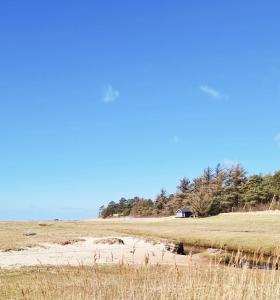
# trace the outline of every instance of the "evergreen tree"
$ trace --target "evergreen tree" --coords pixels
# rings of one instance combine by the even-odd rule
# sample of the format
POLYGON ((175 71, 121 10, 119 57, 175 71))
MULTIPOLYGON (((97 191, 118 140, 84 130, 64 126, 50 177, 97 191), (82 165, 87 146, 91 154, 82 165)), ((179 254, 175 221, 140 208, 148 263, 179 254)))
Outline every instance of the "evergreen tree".
POLYGON ((102 206, 99 210, 99 216, 104 218, 119 214, 125 216, 131 215, 136 216, 147 216, 151 215, 160 216, 171 215, 175 213, 178 208, 190 207, 196 215, 203 217, 224 212, 234 211, 240 209, 248 209, 257 208, 261 209, 276 208, 280 208, 280 170, 273 175, 258 175, 246 176, 246 170, 239 164, 226 169, 219 164, 213 169, 209 167, 204 170, 202 175, 191 180, 184 178, 180 181, 176 194, 167 195, 166 191, 162 189, 154 202, 152 200, 138 197, 130 198, 132 199, 121 198, 118 203, 111 201, 106 207, 102 206))
POLYGON ((192 190, 192 185, 189 179, 185 178, 183 178, 180 182, 180 183, 177 187, 177 192, 171 203, 174 212, 178 209, 183 208, 187 206, 189 206, 190 196, 190 194, 192 190))
POLYGON ((249 177, 247 181, 243 184, 242 188, 242 192, 243 196, 240 205, 244 207, 244 208, 248 208, 253 207, 259 204, 265 204, 271 201, 271 193, 266 184, 263 176, 259 175, 254 175, 249 177))
POLYGON ((272 190, 274 194, 274 198, 278 201, 280 200, 280 171, 277 172, 272 176, 271 181, 272 190))
POLYGON ((160 193, 156 198, 154 204, 154 213, 157 215, 163 215, 166 209, 166 207, 168 200, 167 194, 165 190, 163 189, 161 189, 160 193))
POLYGON ((225 182, 225 186, 222 193, 221 198, 221 206, 222 210, 227 212, 232 210, 237 209, 242 202, 242 187, 244 183, 245 183, 247 179, 246 174, 246 170, 239 164, 236 165, 227 170, 225 182))

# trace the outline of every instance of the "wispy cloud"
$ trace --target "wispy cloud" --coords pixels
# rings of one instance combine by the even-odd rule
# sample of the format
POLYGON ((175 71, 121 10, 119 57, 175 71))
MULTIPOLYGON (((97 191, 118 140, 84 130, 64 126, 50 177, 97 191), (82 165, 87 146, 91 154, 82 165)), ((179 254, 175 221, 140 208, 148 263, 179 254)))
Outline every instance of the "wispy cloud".
POLYGON ((107 103, 114 102, 118 97, 119 99, 120 94, 119 90, 114 88, 113 87, 113 86, 109 84, 110 85, 105 86, 103 98, 103 102, 107 103))
POLYGON ((275 141, 280 148, 280 133, 278 133, 275 137, 275 141))
POLYGON ((207 85, 202 85, 199 87, 200 91, 201 91, 206 94, 215 99, 220 99, 224 97, 224 95, 219 91, 207 85))
POLYGON ((236 160, 232 160, 226 159, 223 161, 223 165, 228 168, 239 165, 240 163, 241 165, 240 161, 236 160))
POLYGON ((179 142, 179 138, 176 134, 174 137, 173 135, 173 140, 174 144, 178 144, 179 142))

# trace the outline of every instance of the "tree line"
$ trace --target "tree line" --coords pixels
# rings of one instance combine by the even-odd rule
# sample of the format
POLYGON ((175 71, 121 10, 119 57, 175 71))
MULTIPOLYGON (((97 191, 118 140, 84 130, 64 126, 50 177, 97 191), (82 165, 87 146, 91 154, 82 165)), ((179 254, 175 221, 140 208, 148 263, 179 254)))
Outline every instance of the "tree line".
POLYGON ((175 194, 168 194, 163 188, 154 200, 139 197, 135 197, 130 199, 122 198, 117 202, 112 201, 106 206, 100 207, 99 216, 105 218, 115 216, 132 216, 136 217, 153 216, 169 216, 174 214, 178 209, 187 207, 191 209, 194 214, 199 217, 204 217, 218 214, 222 212, 243 211, 272 209, 276 209, 280 208, 280 170, 273 174, 261 175, 263 174, 247 176, 247 172, 243 166, 239 164, 229 167, 225 167, 219 164, 214 168, 209 167, 204 170, 202 175, 191 180, 184 178, 180 181, 175 194))

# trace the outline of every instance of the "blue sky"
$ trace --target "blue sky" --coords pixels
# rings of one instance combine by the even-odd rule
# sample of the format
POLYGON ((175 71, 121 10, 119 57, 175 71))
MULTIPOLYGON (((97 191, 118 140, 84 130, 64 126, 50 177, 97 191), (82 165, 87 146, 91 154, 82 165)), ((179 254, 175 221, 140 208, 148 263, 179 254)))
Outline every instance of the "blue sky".
POLYGON ((0 196, 0 219, 90 218, 95 216, 99 206, 111 200, 138 195, 153 198, 162 187, 173 193, 180 178, 197 176, 207 166, 222 162, 227 164, 237 161, 242 163, 250 173, 268 173, 279 169, 280 141, 280 40, 279 1, 145 1, 11 1, 1 2, 0 15, 0 196))

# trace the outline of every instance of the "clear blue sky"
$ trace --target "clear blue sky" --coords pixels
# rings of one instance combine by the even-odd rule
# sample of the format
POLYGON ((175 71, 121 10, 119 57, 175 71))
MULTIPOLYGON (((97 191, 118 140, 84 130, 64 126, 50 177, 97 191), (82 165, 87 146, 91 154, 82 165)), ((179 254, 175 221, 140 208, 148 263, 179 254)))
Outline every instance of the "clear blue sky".
POLYGON ((199 0, 185 1, 61 1, 14 1, 2 1, 0 11, 0 162, 0 219, 90 218, 96 215, 99 206, 111 200, 138 195, 153 198, 163 186, 170 192, 174 192, 178 181, 184 176, 192 178, 200 173, 204 167, 221 162, 239 161, 252 173, 266 173, 279 169, 280 155, 280 39, 279 1, 203 1, 199 0))

